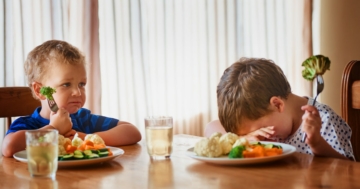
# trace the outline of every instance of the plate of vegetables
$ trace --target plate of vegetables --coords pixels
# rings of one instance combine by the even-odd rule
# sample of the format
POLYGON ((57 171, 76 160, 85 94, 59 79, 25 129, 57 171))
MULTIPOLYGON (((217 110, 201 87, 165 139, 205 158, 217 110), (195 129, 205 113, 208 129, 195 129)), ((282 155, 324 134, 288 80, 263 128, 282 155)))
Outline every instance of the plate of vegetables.
POLYGON ((263 163, 278 160, 284 158, 292 154, 297 150, 294 146, 282 143, 265 141, 251 142, 248 141, 244 138, 239 137, 235 134, 231 133, 227 133, 223 135, 218 133, 216 133, 209 138, 204 138, 196 143, 194 147, 190 148, 186 151, 186 155, 194 159, 202 161, 208 163, 226 165, 241 165, 263 163))
MULTIPOLYGON (((63 156, 59 156, 58 165, 58 167, 71 167, 87 165, 95 164, 104 162, 109 161, 115 158, 124 154, 124 150, 123 149, 114 147, 106 146, 107 147, 103 149, 103 156, 99 155, 101 152, 101 150, 97 151, 93 150, 89 152, 90 151, 73 151, 77 153, 70 154, 63 156), (106 152, 109 153, 108 149, 109 150, 110 150, 112 154, 108 155, 105 156, 106 152), (90 153, 90 156, 89 154, 85 153, 90 153)), ((13 156, 14 158, 21 162, 27 163, 27 157, 26 150, 25 150, 17 152, 13 156)))
MULTIPOLYGON (((111 160, 115 158, 124 154, 124 149, 108 146, 107 147, 101 137, 96 134, 90 134, 86 135, 84 140, 78 137, 77 132, 72 140, 61 135, 59 135, 58 144, 58 167, 66 167, 79 166, 99 163, 111 160)), ((27 162, 27 156, 26 149, 22 151, 18 152, 13 155, 14 158, 21 162, 27 162)))

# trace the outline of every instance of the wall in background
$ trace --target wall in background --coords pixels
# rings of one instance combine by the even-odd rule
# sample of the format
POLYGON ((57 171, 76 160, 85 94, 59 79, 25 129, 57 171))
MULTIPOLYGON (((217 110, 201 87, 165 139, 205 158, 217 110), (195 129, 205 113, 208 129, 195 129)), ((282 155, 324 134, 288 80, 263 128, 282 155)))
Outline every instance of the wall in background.
POLYGON ((320 4, 320 30, 319 37, 320 43, 319 48, 321 54, 329 57, 331 61, 330 71, 327 71, 324 76, 325 83, 325 87, 320 99, 321 102, 330 105, 340 116, 341 114, 340 100, 341 80, 343 70, 348 62, 355 59, 360 60, 360 0, 348 0, 344 1, 332 0, 322 0, 320 4))

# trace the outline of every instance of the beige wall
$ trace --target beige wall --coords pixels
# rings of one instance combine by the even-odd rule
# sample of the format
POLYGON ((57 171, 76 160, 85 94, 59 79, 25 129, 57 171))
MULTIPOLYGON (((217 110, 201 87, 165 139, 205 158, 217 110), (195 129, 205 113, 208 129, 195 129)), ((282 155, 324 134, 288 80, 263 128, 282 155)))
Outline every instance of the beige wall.
POLYGON ((320 7, 320 42, 319 46, 320 54, 322 54, 329 57, 331 61, 330 71, 327 71, 324 76, 325 88, 319 99, 321 102, 329 105, 341 116, 340 100, 341 80, 343 69, 350 60, 360 60, 360 0, 321 0, 320 7))

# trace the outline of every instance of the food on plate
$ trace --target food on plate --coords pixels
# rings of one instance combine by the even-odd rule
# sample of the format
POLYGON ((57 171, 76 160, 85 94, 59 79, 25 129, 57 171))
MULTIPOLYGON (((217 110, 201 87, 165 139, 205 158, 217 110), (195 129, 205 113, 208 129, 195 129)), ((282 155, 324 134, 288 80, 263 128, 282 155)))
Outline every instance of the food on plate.
POLYGON ((219 138, 217 137, 211 137, 209 138, 204 138, 195 144, 194 151, 197 155, 201 156, 212 157, 218 157, 222 155, 222 148, 219 142, 219 138))
MULTIPOLYGON (((237 147, 241 147, 242 151, 242 155, 240 158, 242 157, 245 158, 249 158, 264 157, 280 155, 283 153, 283 150, 281 146, 280 145, 268 144, 262 144, 261 142, 257 142, 255 143, 248 143, 248 145, 241 145, 237 146, 234 148, 233 149, 234 151, 237 147)), ((229 158, 238 158, 233 156, 230 151, 229 158)))
POLYGON ((237 135, 233 133, 230 132, 226 133, 221 136, 219 141, 222 148, 222 153, 224 154, 228 154, 232 149, 234 143, 239 139, 238 135, 237 135))
POLYGON ((89 140, 93 142, 95 146, 96 145, 105 145, 104 141, 103 140, 99 135, 95 134, 87 134, 84 139, 87 140, 89 140))
POLYGON ((67 154, 67 152, 65 148, 70 144, 71 144, 71 139, 67 138, 66 138, 62 135, 59 134, 58 137, 58 155, 63 155, 67 154))
POLYGON ((83 140, 77 136, 79 135, 76 133, 72 141, 68 138, 63 137, 65 136, 59 135, 58 143, 59 155, 58 161, 59 159, 60 161, 67 160, 89 159, 107 156, 111 156, 112 154, 111 149, 107 148, 104 142, 101 137, 96 134, 90 134, 86 135, 84 140, 83 140))
POLYGON ((204 138, 199 141, 195 144, 194 151, 197 155, 201 156, 210 157, 218 157, 229 153, 232 148, 233 145, 239 137, 235 134, 230 132, 225 134, 222 134, 218 132, 213 133, 209 138, 204 138))
POLYGON ((230 158, 243 158, 243 151, 247 150, 246 149, 245 146, 239 145, 240 146, 235 146, 230 152, 228 156, 230 158))
POLYGON ((199 156, 210 157, 218 157, 226 155, 230 158, 247 158, 262 157, 280 155, 284 152, 280 145, 271 144, 264 144, 260 142, 251 142, 247 141, 245 137, 240 137, 233 133, 228 132, 222 135, 221 133, 215 133, 208 138, 202 138, 195 144, 194 149, 195 154, 199 156))
POLYGON ((40 92, 40 94, 44 95, 47 99, 52 100, 53 100, 53 98, 52 94, 56 92, 56 90, 50 87, 41 87, 40 92))
POLYGON ((72 146, 79 147, 83 142, 83 141, 79 136, 78 138, 78 134, 77 132, 74 136, 72 141, 71 142, 72 146))
POLYGON ((330 70, 330 64, 331 62, 329 58, 325 56, 321 55, 314 55, 305 60, 302 64, 303 68, 304 66, 305 68, 302 72, 302 76, 306 79, 311 81, 318 75, 322 75, 324 74, 326 70, 330 70))

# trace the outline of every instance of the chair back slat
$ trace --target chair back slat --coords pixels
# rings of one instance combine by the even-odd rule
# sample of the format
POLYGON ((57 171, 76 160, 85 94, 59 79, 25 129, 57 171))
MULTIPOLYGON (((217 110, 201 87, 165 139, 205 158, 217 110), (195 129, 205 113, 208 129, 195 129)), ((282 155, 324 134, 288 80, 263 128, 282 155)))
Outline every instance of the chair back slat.
POLYGON ((36 100, 32 95, 31 89, 28 87, 0 87, 0 117, 3 118, 7 118, 7 130, 10 126, 12 121, 12 117, 31 115, 35 109, 41 105, 40 101, 36 100))
POLYGON ((354 81, 352 85, 352 108, 356 109, 360 109, 360 80, 356 80, 358 81, 354 81))
POLYGON ((351 141, 354 152, 354 155, 357 161, 360 161, 360 60, 353 60, 348 63, 345 68, 342 75, 341 90, 341 113, 344 120, 348 123, 352 130, 352 134, 351 141))

